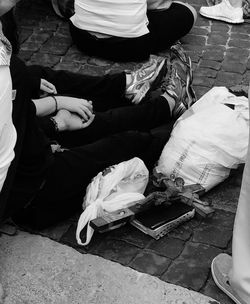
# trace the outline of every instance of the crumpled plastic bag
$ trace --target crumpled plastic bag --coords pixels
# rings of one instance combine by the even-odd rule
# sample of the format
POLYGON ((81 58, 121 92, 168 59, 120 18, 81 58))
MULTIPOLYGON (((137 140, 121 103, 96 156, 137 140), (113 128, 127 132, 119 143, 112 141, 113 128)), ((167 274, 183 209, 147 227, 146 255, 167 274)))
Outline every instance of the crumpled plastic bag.
POLYGON ((232 168, 236 169, 240 163, 244 163, 246 157, 248 145, 249 123, 248 99, 245 97, 237 97, 231 93, 224 87, 215 87, 207 93, 177 120, 172 132, 170 139, 164 147, 156 168, 156 172, 160 172, 167 176, 173 174, 177 177, 182 177, 187 185, 197 183, 201 184, 207 191, 227 178, 232 168))
POLYGON ((135 158, 122 162, 107 169, 97 175, 92 181, 87 188, 83 204, 85 209, 79 218, 76 233, 76 238, 79 245, 87 245, 91 239, 94 231, 92 227, 90 227, 89 222, 94 219, 103 214, 103 212, 113 212, 120 209, 128 207, 131 203, 145 198, 143 194, 147 186, 149 173, 143 161, 136 157, 135 158), (82 230, 87 224, 87 231, 86 240, 84 243, 81 241, 80 234, 82 230))

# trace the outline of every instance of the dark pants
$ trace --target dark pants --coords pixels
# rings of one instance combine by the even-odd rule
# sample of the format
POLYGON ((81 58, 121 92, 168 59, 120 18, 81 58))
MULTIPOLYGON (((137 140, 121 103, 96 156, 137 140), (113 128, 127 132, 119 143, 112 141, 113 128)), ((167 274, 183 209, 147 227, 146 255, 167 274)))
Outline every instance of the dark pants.
POLYGON ((150 33, 137 38, 123 38, 119 37, 103 38, 98 38, 88 33, 88 31, 82 30, 76 27, 70 22, 70 29, 73 41, 79 49, 88 54, 88 55, 101 57, 115 61, 138 61, 147 59, 150 54, 164 50, 172 45, 176 41, 187 34, 191 29, 194 22, 194 18, 192 12, 185 6, 178 3, 172 3, 171 7, 166 10, 152 11, 148 11, 147 15, 149 21, 148 28, 150 33))
MULTIPOLYGON (((14 217, 17 223, 28 223, 36 228, 43 228, 68 217, 81 207, 82 202, 86 187, 94 176, 107 167, 136 156, 144 160, 146 165, 150 168, 158 158, 169 136, 169 128, 165 127, 158 132, 149 130, 168 123, 171 119, 168 103, 162 96, 138 106, 130 106, 117 108, 96 114, 94 121, 87 129, 71 132, 63 132, 58 135, 54 134, 56 140, 63 145, 70 148, 63 152, 55 152, 54 160, 48 171, 45 183, 42 188, 27 206, 14 217)), ((98 97, 104 104, 110 101, 106 96, 114 95, 117 103, 123 100, 124 82, 125 74, 102 78, 90 77, 79 75, 74 75, 76 81, 69 81, 69 73, 55 72, 49 69, 41 69, 44 78, 56 84, 59 94, 61 88, 67 86, 68 94, 78 96, 85 97, 84 86, 79 79, 83 79, 86 84, 86 90, 91 87, 89 94, 90 99, 98 97), (76 88, 77 79, 80 86, 76 88), (115 87, 113 87, 115 77, 116 79, 115 87), (109 92, 111 87, 113 92, 109 92), (103 93, 98 95, 99 91, 103 93), (66 79, 67 83, 63 84, 66 79)), ((21 201, 23 196, 26 200, 25 189, 19 189, 14 196, 21 201)), ((30 183, 27 179, 27 188, 30 183)))

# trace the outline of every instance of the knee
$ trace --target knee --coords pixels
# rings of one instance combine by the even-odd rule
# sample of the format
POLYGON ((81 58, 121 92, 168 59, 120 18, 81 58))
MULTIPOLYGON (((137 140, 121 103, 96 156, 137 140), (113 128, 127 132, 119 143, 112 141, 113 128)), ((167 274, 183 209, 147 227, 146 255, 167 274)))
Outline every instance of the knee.
POLYGON ((188 8, 192 14, 193 16, 193 21, 194 19, 193 23, 193 27, 196 22, 197 18, 197 12, 195 8, 191 5, 190 4, 181 2, 177 0, 178 1, 174 1, 172 2, 180 4, 188 8))

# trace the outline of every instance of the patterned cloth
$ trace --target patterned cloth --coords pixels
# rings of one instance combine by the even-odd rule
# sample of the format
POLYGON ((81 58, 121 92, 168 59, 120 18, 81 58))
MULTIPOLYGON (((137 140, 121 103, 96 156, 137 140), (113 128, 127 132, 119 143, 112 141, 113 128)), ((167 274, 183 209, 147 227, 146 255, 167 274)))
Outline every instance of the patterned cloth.
MULTIPOLYGON (((250 18, 250 0, 243 0, 243 9, 244 19, 246 19, 250 18)), ((210 6, 216 5, 217 4, 221 2, 221 0, 207 0, 207 4, 210 6)))
POLYGON ((10 60, 12 49, 11 45, 7 38, 3 35, 2 31, 0 31, 0 65, 8 65, 10 64, 10 60))

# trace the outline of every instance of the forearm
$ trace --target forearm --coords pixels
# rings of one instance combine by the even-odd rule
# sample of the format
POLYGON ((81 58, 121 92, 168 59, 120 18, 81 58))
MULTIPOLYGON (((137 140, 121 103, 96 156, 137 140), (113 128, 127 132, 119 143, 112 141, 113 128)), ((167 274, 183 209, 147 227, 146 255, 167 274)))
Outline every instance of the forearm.
POLYGON ((57 98, 52 96, 47 96, 49 97, 46 97, 38 99, 34 99, 32 100, 34 103, 36 107, 36 115, 41 117, 49 115, 55 112, 57 112, 58 109, 59 111, 59 106, 57 98))

